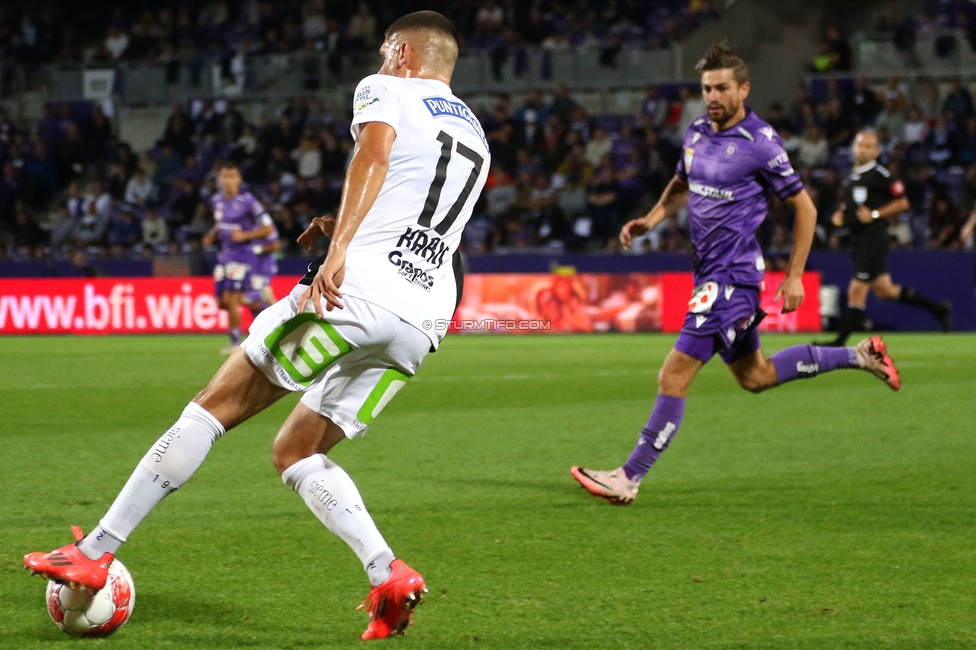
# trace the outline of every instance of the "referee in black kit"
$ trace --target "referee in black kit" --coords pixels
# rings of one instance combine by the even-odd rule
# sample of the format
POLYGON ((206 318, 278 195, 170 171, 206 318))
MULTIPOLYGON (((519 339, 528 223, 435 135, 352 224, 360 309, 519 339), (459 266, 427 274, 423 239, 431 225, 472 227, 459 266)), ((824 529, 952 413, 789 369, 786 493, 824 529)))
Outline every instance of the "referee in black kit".
POLYGON ((894 284, 887 267, 889 245, 888 220, 910 209, 903 183, 877 162, 879 151, 877 136, 872 131, 860 131, 855 137, 852 148, 854 168, 843 184, 843 201, 832 216, 833 225, 846 227, 851 233, 855 271, 848 288, 848 307, 842 318, 836 339, 825 345, 842 346, 852 332, 864 328, 865 308, 869 290, 882 300, 895 300, 927 310, 937 319, 943 331, 948 331, 951 302, 936 303, 907 286, 894 284))

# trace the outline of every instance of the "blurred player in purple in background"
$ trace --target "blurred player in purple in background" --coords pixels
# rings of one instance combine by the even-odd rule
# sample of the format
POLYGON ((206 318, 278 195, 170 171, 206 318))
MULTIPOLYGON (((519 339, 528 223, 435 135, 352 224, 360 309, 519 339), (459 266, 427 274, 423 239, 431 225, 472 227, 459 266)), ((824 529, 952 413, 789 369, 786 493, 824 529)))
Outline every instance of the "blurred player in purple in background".
POLYGON ((236 165, 228 162, 220 169, 219 180, 221 192, 210 198, 215 225, 203 238, 203 244, 210 247, 217 238, 221 247, 214 270, 215 292, 221 308, 228 312, 230 344, 222 350, 224 354, 230 354, 240 345, 241 333, 241 307, 249 302, 246 294, 252 287, 252 268, 258 259, 255 250, 258 241, 277 235, 272 220, 258 200, 251 194, 240 189, 242 181, 240 172, 236 165))
POLYGON ((274 254, 281 250, 281 244, 276 228, 269 236, 252 242, 252 251, 254 255, 251 271, 251 279, 246 295, 247 306, 254 316, 258 314, 276 301, 271 284, 277 272, 277 260, 274 254))
POLYGON ((759 308, 765 268, 763 254, 754 233, 765 218, 774 194, 795 212, 793 252, 784 279, 774 298, 783 301, 783 313, 796 311, 804 300, 802 276, 814 234, 817 210, 794 170, 775 130, 743 105, 750 89, 747 66, 736 53, 723 44, 710 47, 696 68, 701 72, 701 87, 708 113, 693 121, 684 136, 683 151, 676 173, 657 204, 645 217, 627 222, 619 235, 624 248, 686 205, 694 251, 694 277, 696 285, 682 331, 658 375, 658 399, 627 463, 611 472, 572 467, 571 474, 589 493, 620 505, 632 503, 642 479, 670 443, 681 424, 688 388, 702 366, 718 353, 741 387, 755 394, 784 383, 838 369, 862 369, 872 373, 896 391, 901 386, 897 371, 880 337, 872 337, 852 347, 793 346, 766 358, 761 350, 757 326, 766 314, 759 308))

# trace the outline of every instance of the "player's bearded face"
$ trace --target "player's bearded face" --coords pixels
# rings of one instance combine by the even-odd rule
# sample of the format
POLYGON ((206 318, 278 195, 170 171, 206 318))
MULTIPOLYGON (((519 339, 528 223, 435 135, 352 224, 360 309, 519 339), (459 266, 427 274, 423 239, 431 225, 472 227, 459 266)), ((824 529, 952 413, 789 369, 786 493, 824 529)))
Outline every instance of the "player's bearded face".
POLYGON ((723 125, 733 118, 741 110, 744 99, 748 96, 750 83, 746 82, 741 85, 735 80, 732 69, 707 70, 701 74, 702 95, 707 107, 709 119, 717 125, 723 125))

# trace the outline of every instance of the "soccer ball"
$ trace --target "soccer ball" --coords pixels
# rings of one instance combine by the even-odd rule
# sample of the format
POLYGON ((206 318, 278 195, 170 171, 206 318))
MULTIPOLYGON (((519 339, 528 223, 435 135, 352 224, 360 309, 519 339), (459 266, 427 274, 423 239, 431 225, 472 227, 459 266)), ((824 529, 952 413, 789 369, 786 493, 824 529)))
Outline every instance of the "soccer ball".
POLYGON ((47 584, 46 595, 48 611, 55 624, 70 635, 80 637, 107 637, 125 624, 134 608, 135 600, 135 588, 131 575, 118 559, 114 559, 109 568, 107 581, 104 587, 97 591, 82 587, 72 589, 66 585, 52 580, 47 584))

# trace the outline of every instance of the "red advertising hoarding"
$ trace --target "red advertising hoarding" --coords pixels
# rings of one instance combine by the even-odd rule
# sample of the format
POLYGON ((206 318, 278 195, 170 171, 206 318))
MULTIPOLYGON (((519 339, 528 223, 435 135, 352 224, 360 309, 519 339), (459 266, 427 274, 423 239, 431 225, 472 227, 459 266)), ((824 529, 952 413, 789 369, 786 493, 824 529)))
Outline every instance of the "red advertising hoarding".
MULTIPOLYGON (((521 332, 680 331, 694 284, 690 273, 634 274, 577 274, 469 274, 465 279, 464 297, 453 322, 452 331, 517 333, 521 332)), ((210 278, 0 279, 0 334, 56 334, 206 333, 226 330, 226 314, 218 308, 210 278)), ((808 332, 820 331, 819 298, 819 274, 804 273, 806 299, 800 311, 784 315, 773 299, 783 274, 767 272, 761 307, 769 314, 760 327, 761 331, 808 332)), ((273 287, 278 297, 288 294, 299 277, 277 277, 273 287)), ((244 328, 252 319, 245 309, 244 328)))

